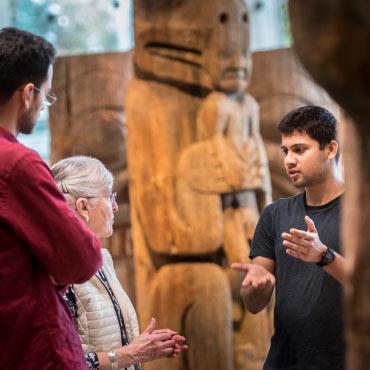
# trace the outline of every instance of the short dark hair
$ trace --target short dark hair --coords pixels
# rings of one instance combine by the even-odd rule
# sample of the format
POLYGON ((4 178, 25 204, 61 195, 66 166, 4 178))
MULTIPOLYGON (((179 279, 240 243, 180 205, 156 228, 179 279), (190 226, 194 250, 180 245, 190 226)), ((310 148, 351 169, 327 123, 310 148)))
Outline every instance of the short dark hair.
POLYGON ((280 122, 277 127, 281 134, 291 134, 296 131, 306 134, 318 142, 321 150, 333 140, 336 140, 337 134, 337 122, 335 117, 327 110, 318 106, 303 106, 288 113, 280 122))
POLYGON ((0 104, 8 101, 16 89, 26 83, 32 82, 38 89, 44 80, 46 80, 49 66, 53 64, 56 52, 52 44, 41 37, 25 31, 15 28, 4 28, 0 30, 0 104))

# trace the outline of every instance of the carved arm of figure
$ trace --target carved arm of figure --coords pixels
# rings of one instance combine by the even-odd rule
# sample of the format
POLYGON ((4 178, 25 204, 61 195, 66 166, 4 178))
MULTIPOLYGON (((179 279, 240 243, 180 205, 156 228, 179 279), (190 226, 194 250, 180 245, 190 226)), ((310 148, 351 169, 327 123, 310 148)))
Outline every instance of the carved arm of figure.
POLYGON ((213 92, 207 98, 199 109, 197 120, 197 142, 185 149, 180 158, 180 172, 194 189, 201 192, 222 193, 244 190, 259 190, 263 193, 271 193, 271 188, 266 155, 259 129, 259 119, 258 104, 250 95, 246 95, 242 102, 236 102, 226 95, 220 92, 213 92))
POLYGON ((260 131, 260 121, 259 108, 258 104, 254 98, 250 95, 246 93, 246 100, 248 105, 252 107, 251 121, 250 130, 250 135, 253 139, 253 141, 256 145, 255 149, 257 153, 258 159, 258 176, 257 176, 260 180, 260 186, 256 188, 256 192, 259 211, 260 212, 270 203, 272 202, 272 193, 270 173, 268 160, 265 147, 263 141, 260 131))

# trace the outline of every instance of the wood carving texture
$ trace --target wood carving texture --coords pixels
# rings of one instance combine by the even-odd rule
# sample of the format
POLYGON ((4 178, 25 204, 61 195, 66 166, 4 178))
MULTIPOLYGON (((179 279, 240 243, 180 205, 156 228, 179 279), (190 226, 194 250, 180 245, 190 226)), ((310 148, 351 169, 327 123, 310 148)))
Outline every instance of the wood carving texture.
POLYGON ((350 1, 342 0, 312 1, 290 0, 289 7, 295 48, 302 62, 316 81, 322 85, 353 119, 353 124, 346 127, 345 150, 345 167, 347 187, 345 198, 342 225, 343 238, 347 257, 350 262, 348 282, 346 288, 347 358, 347 368, 353 370, 364 370, 369 368, 370 358, 370 230, 368 223, 370 216, 370 135, 369 119, 370 115, 370 8, 367 0, 350 1))
POLYGON ((166 359, 144 364, 145 370, 249 370, 260 369, 266 354, 271 332, 271 321, 267 310, 255 316, 248 314, 242 306, 239 295, 241 277, 227 267, 232 261, 248 261, 249 240, 253 234, 260 210, 271 200, 271 188, 266 155, 259 129, 259 107, 254 98, 246 92, 251 72, 251 56, 249 48, 249 16, 243 0, 214 0, 154 1, 136 0, 135 5, 135 64, 136 78, 130 83, 126 101, 128 128, 128 159, 130 175, 130 197, 136 269, 137 307, 142 328, 154 315, 160 327, 170 327, 186 335, 191 348, 186 354, 173 360, 166 359))

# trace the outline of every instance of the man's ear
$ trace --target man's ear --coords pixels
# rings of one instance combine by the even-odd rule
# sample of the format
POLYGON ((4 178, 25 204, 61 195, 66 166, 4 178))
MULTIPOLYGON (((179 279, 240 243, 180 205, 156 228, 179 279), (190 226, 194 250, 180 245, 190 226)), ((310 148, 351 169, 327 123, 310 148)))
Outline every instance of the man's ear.
POLYGON ((23 88, 21 91, 22 91, 21 96, 22 102, 27 110, 29 109, 34 99, 34 95, 36 94, 35 87, 33 83, 27 83, 23 88))
POLYGON ((89 213, 88 200, 85 198, 78 198, 75 203, 76 211, 79 216, 87 222, 89 221, 89 213))
POLYGON ((339 146, 337 141, 336 140, 332 140, 329 144, 328 143, 326 147, 327 149, 327 153, 328 159, 335 159, 338 151, 339 146))

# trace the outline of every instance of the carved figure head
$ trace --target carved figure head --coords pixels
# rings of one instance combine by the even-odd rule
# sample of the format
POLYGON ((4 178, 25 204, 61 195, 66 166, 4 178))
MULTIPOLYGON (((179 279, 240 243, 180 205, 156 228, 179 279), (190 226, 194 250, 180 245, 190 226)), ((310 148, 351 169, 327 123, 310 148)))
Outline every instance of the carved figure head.
POLYGON ((135 1, 135 14, 136 56, 135 61, 136 71, 139 77, 156 80, 185 87, 194 91, 219 89, 228 93, 232 93, 244 91, 248 84, 250 74, 251 60, 249 37, 249 15, 245 0, 140 0, 135 1))

